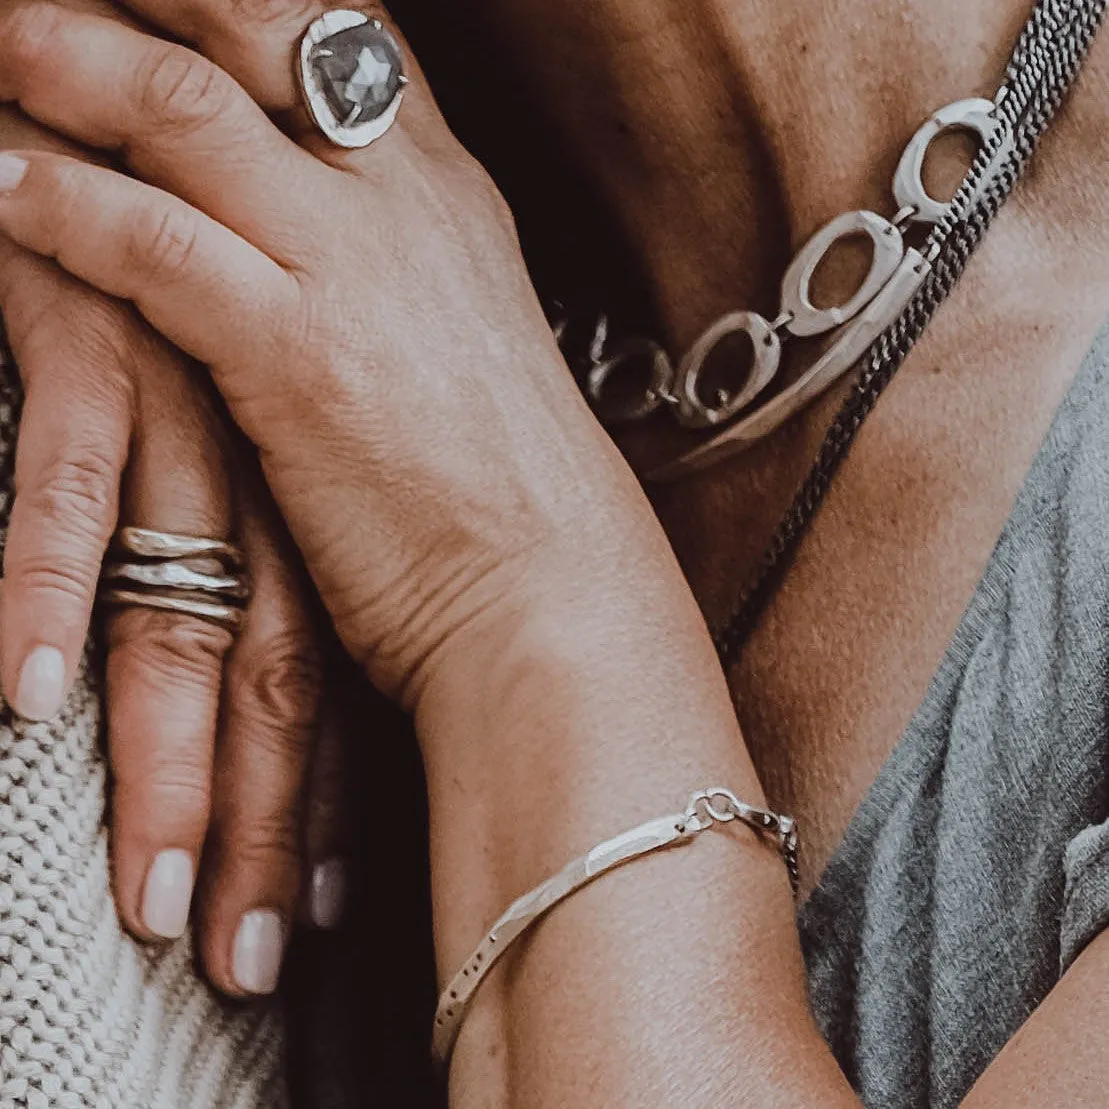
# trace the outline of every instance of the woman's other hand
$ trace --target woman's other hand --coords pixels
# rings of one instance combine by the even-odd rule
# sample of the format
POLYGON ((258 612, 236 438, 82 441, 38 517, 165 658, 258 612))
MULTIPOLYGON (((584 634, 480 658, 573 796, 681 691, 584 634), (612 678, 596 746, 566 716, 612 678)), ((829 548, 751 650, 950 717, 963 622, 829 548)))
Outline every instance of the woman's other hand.
POLYGON ((25 178, 7 161, 0 230, 102 290, 135 303, 153 326, 210 368, 235 417, 259 448, 266 476, 345 643, 382 687, 413 704, 440 657, 451 654, 461 630, 537 591, 556 589, 575 595, 592 575, 631 572, 625 541, 635 525, 647 529, 632 545, 653 559, 664 547, 636 484, 590 416, 565 369, 530 284, 506 206, 485 174, 455 142, 417 73, 393 130, 368 149, 347 152, 329 144, 302 118, 291 59, 316 9, 297 0, 262 2, 135 0, 142 15, 216 59, 113 23, 41 3, 20 3, 0 20, 0 96, 70 138, 122 156, 145 183, 70 159, 28 152, 25 178), (266 113, 288 119, 297 144, 266 113))
MULTIPOLYGON (((437 957, 451 974, 504 906, 589 846, 676 803, 675 790, 724 781, 753 805, 763 801, 704 622, 639 488, 579 397, 535 299, 507 213, 492 185, 457 146, 417 77, 393 129, 365 151, 343 152, 300 126, 298 146, 266 116, 296 106, 291 60, 311 13, 300 0, 141 0, 145 16, 217 57, 224 71, 194 52, 115 25, 30 2, 0 20, 0 95, 69 136, 123 154, 143 181, 40 152, 0 161, 0 231, 106 292, 133 301, 155 328, 209 367, 235 418, 260 449, 267 480, 345 641, 379 683, 415 708, 429 785, 437 957)), ((452 1066, 452 1104, 662 1104, 680 1087, 720 1102, 744 1084, 791 1103, 853 1104, 808 1011, 788 881, 777 856, 747 839, 715 836, 680 854, 663 854, 577 897, 533 936, 525 966, 482 988, 452 1066), (687 927, 710 900, 736 907, 725 930, 687 927)))
MULTIPOLYGON (((205 960, 217 984, 237 995, 269 992, 275 983, 285 936, 299 906, 322 923, 334 923, 342 877, 335 860, 341 848, 337 775, 320 773, 315 797, 305 798, 310 759, 333 764, 339 744, 335 729, 317 742, 320 672, 318 637, 299 565, 250 458, 229 436, 200 369, 161 340, 125 303, 106 297, 5 239, 0 241, 0 303, 26 395, 17 454, 17 488, 7 545, 1 635, 4 688, 17 714, 36 721, 55 716, 79 666, 106 548, 118 523, 240 541, 247 553, 254 595, 241 636, 199 618, 132 605, 106 614, 107 737, 113 776, 111 825, 115 892, 122 920, 141 939, 175 938, 186 930, 195 878, 200 873, 199 911, 205 960)), ((83 155, 9 110, 0 118, 0 147, 17 145, 83 155)))

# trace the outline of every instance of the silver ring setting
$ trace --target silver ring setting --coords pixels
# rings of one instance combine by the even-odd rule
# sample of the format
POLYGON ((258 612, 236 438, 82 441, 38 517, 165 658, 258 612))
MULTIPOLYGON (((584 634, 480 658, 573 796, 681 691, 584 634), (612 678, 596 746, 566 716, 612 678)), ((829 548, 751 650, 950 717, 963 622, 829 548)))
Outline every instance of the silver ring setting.
POLYGON ((339 9, 326 12, 312 23, 301 40, 298 71, 302 91, 312 119, 327 138, 340 147, 351 149, 366 147, 384 135, 396 120, 408 81, 404 72, 403 53, 399 44, 380 19, 356 11, 339 9))
POLYGON ((250 589, 243 551, 233 544, 210 538, 155 531, 150 529, 126 527, 116 533, 102 571, 98 599, 102 604, 110 606, 140 606, 196 617, 235 632, 241 627, 250 597, 250 589))

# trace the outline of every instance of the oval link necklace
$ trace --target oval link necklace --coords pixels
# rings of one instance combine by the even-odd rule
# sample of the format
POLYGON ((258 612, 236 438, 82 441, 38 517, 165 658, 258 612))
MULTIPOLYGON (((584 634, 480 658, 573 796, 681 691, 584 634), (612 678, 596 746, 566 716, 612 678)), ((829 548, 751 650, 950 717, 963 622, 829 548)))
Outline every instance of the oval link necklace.
MULTIPOLYGON (((844 213, 816 232, 802 247, 782 277, 779 315, 772 321, 753 311, 732 311, 716 321, 696 340, 675 367, 667 351, 655 340, 641 336, 612 338, 607 313, 592 318, 585 353, 570 350, 578 323, 557 315, 551 324, 565 356, 597 416, 609 427, 647 419, 665 406, 682 426, 692 430, 721 429, 682 455, 645 475, 648 481, 665 481, 706 468, 766 438, 843 378, 905 313, 926 282, 951 235, 1024 159, 1017 157, 1034 88, 1045 82, 1045 94, 1057 104, 1074 75, 1057 61, 1075 56, 1076 67, 1104 12, 1105 0, 1040 0, 1026 26, 1008 68, 1007 77, 993 100, 973 98, 956 101, 933 114, 909 140, 894 174, 891 193, 898 212, 891 219, 865 209, 844 213), (840 306, 819 309, 811 300, 810 284, 822 261, 843 239, 865 235, 874 247, 868 272, 854 294, 840 306), (928 194, 921 177, 929 147, 941 135, 954 130, 971 132, 979 142, 979 155, 953 200, 940 202, 928 194), (718 389, 706 399, 705 371, 725 342, 745 334, 752 350, 751 365, 738 389, 718 389), (766 398, 778 374, 784 341, 833 334, 831 343, 798 378, 766 398), (919 249, 906 245, 905 231, 919 227, 927 237, 919 249), (627 380, 647 377, 645 388, 628 389, 627 380)), ((1040 113, 1040 130, 1051 118, 1040 113)))
POLYGON ((1108 0, 1038 0, 1012 52, 1004 81, 993 100, 960 100, 934 114, 909 141, 894 177, 893 193, 900 210, 891 220, 864 210, 845 214, 818 231, 801 250, 783 278, 782 312, 774 322, 749 312, 734 312, 717 321, 693 345, 675 370, 662 346, 645 337, 611 340, 607 316, 596 317, 587 353, 579 357, 566 349, 570 321, 556 318, 553 329, 586 395, 606 426, 646 418, 664 405, 688 428, 710 428, 736 421, 680 457, 645 476, 663 481, 705 468, 767 436, 861 363, 860 375, 823 440, 814 464, 775 532, 757 574, 712 635, 725 669, 735 660, 786 569, 864 421, 941 304, 946 299, 1030 160, 1037 142, 1067 95, 1103 20, 1108 0), (861 232, 871 237, 875 249, 869 273, 854 295, 838 308, 818 309, 811 302, 808 285, 821 260, 841 238, 861 232), (922 167, 929 145, 942 133, 959 127, 978 134, 981 149, 951 202, 936 202, 922 186, 922 167), (707 361, 725 338, 737 332, 745 332, 756 350, 752 366, 741 389, 703 401, 698 390, 707 361), (765 402, 750 408, 776 375, 782 338, 819 334, 839 328, 843 331, 796 381, 765 402), (650 384, 628 403, 611 406, 606 395, 618 375, 641 371, 645 357, 650 364, 650 384), (903 230, 913 223, 931 228, 921 249, 905 248, 903 230))
MULTIPOLYGON (((940 135, 955 129, 975 133, 982 149, 992 151, 997 163, 1005 157, 1012 135, 995 101, 976 98, 956 101, 928 119, 906 146, 893 180, 893 198, 899 210, 892 220, 869 210, 848 211, 825 225, 804 244, 782 277, 779 315, 772 321, 753 311, 733 311, 714 322, 692 345, 675 368, 667 352, 654 340, 638 337, 609 342, 607 317, 598 317, 584 367, 578 369, 588 401, 608 427, 646 419, 665 405, 683 427, 693 430, 725 427, 721 432, 646 476, 648 480, 666 480, 702 469, 765 438, 840 380, 859 360, 876 338, 900 315, 925 280, 938 253, 939 242, 931 236, 921 251, 906 245, 904 233, 911 226, 937 227, 950 218, 956 199, 943 204, 927 194, 921 175, 929 146, 940 135), (840 306, 819 309, 811 300, 810 284, 822 261, 843 239, 864 234, 873 246, 869 271, 853 295, 840 306), (753 352, 750 370, 739 389, 717 391, 710 401, 703 398, 705 370, 723 343, 738 333, 746 334, 753 352), (838 332, 833 342, 796 380, 766 400, 759 400, 775 380, 782 360, 783 341, 838 332), (622 402, 611 400, 618 379, 642 371, 644 359, 650 360, 650 380, 645 390, 622 402)), ((554 327, 560 339, 570 331, 560 320, 554 327)))

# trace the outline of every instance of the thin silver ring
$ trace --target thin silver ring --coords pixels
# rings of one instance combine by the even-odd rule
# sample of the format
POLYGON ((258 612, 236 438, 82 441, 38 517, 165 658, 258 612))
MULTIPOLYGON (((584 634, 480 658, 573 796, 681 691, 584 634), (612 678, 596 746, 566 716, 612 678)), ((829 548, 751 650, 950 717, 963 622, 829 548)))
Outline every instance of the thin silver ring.
POLYGON ((236 633, 242 626, 251 594, 244 552, 234 544, 214 538, 127 527, 115 535, 102 571, 98 599, 102 604, 115 607, 138 606, 196 617, 236 633))
POLYGON ((213 558, 227 564, 229 568, 240 570, 246 566, 245 555, 241 548, 229 542, 212 538, 165 532, 136 527, 123 527, 117 531, 112 540, 112 551, 125 553, 146 560, 174 560, 204 558, 213 558))
POLYGON ((229 601, 244 602, 249 598, 249 589, 242 574, 211 573, 193 568, 183 562, 147 563, 121 562, 108 563, 102 572, 102 581, 120 585, 125 588, 133 586, 153 589, 204 593, 222 597, 229 601))
POLYGON ((115 588, 101 588, 98 598, 102 604, 114 607, 143 607, 195 617, 237 633, 242 627, 246 614, 244 609, 233 605, 202 601, 193 598, 147 591, 142 592, 115 588))
POLYGON ((299 83, 309 115, 320 131, 335 145, 348 149, 365 148, 383 136, 396 121, 409 80, 404 71, 404 58, 400 43, 379 18, 358 11, 338 9, 322 13, 307 29, 300 42, 297 66, 299 83))

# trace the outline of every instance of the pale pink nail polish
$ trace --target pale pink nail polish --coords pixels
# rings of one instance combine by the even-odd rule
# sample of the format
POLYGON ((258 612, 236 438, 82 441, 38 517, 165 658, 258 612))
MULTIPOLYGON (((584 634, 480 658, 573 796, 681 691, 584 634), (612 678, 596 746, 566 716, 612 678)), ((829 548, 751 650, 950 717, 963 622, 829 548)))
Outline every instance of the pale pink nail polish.
POLYGON ((337 858, 316 864, 312 874, 310 905, 310 916, 313 924, 319 929, 330 930, 338 927, 341 922, 346 898, 346 868, 344 863, 337 858))
POLYGON ((10 192, 17 188, 22 181, 28 168, 28 163, 25 159, 6 152, 0 154, 0 193, 10 192))
POLYGON ((38 646, 31 651, 24 662, 18 681, 13 707, 18 715, 29 721, 45 721, 53 718, 61 709, 65 692, 65 664, 63 656, 57 648, 46 646, 38 646))
POLYGON ((277 988, 285 944, 285 928, 281 915, 274 910, 260 909, 245 913, 241 919, 234 941, 232 961, 232 972, 237 985, 245 992, 258 995, 271 994, 277 988))
POLYGON ((149 870, 145 886, 142 910, 144 924, 151 933, 165 939, 176 939, 183 935, 187 928, 193 889, 194 873, 192 857, 186 850, 170 849, 157 855, 149 870))

